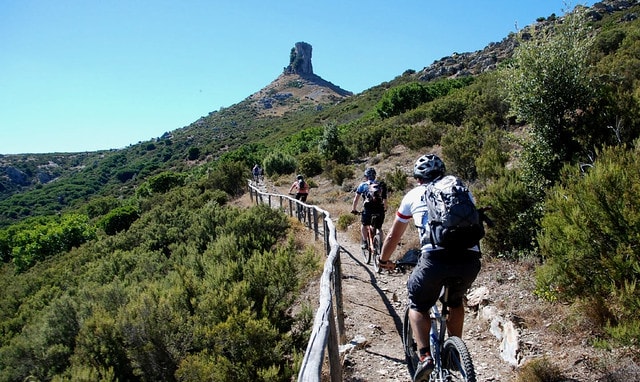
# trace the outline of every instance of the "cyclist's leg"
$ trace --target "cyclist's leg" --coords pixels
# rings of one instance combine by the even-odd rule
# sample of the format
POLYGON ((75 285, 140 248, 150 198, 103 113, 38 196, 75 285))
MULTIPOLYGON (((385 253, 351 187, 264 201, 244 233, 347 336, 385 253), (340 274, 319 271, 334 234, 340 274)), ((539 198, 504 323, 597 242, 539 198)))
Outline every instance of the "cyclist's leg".
POLYGON ((447 323, 447 327, 449 334, 462 338, 464 318, 465 313, 463 303, 464 296, 475 280, 481 268, 480 256, 479 252, 465 250, 459 254, 450 257, 450 265, 448 268, 450 271, 450 277, 455 277, 460 279, 459 283, 455 283, 449 287, 449 298, 448 302, 450 314, 447 323))
POLYGON ((428 311, 425 313, 419 312, 413 309, 409 309, 409 318, 415 341, 417 345, 417 348, 420 354, 421 355, 429 353, 430 343, 430 338, 429 338, 431 326, 431 322, 428 311))
POLYGON ((364 209, 363 208, 361 215, 361 233, 362 243, 366 243, 368 249, 370 246, 371 241, 370 238, 371 213, 368 210, 364 209))
POLYGON ((439 296, 443 278, 442 277, 443 270, 441 263, 441 256, 447 256, 440 251, 427 251, 422 254, 418 261, 407 282, 407 289, 411 311, 409 316, 419 350, 429 350, 429 331, 431 327, 431 323, 429 319, 429 310, 436 302, 439 296))

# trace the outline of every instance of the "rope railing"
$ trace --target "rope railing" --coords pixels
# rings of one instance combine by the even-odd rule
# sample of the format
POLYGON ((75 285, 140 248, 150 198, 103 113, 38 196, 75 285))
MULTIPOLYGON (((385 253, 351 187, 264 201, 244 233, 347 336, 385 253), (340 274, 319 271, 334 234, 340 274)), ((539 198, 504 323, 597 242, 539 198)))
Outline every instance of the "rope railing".
POLYGON ((340 249, 337 239, 335 226, 328 212, 316 206, 306 204, 289 196, 264 192, 259 189, 249 180, 250 199, 257 204, 267 204, 271 207, 283 209, 288 204, 288 212, 291 217, 295 216, 310 229, 314 229, 316 241, 320 233, 321 226, 327 256, 320 282, 319 306, 316 313, 311 334, 298 376, 298 382, 320 382, 324 363, 326 348, 330 372, 330 382, 342 382, 342 367, 339 354, 339 343, 344 344, 346 340, 342 295, 340 249), (321 219, 323 224, 319 224, 321 219))

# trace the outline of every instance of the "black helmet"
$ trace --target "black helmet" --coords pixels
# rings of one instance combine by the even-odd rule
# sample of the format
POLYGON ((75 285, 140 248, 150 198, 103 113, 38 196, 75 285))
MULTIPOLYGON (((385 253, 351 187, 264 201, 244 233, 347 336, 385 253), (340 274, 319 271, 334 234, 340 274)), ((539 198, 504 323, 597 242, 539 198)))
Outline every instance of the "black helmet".
POLYGON ((414 165, 414 169, 413 174, 414 178, 418 178, 428 182, 433 180, 443 175, 444 175, 446 169, 444 163, 437 155, 433 154, 426 154, 417 159, 414 165))
POLYGON ((303 176, 299 174, 296 179, 299 180, 303 180, 303 176))
POLYGON ((374 168, 370 167, 371 168, 367 168, 364 172, 364 176, 369 180, 375 180, 377 174, 374 168))

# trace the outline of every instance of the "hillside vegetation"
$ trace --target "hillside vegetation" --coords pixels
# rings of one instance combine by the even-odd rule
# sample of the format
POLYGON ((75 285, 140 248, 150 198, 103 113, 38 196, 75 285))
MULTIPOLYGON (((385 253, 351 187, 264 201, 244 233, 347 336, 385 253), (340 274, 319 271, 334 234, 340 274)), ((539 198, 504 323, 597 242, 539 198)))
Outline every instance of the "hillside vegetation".
MULTIPOLYGON (((14 177, 0 179, 0 289, 0 381, 127 381, 287 381, 294 377, 308 339, 313 306, 294 311, 290 308, 307 281, 315 277, 322 262, 296 226, 283 213, 263 207, 239 208, 228 203, 243 194, 253 163, 261 163, 271 181, 293 173, 304 173, 311 184, 328 179, 347 193, 366 166, 392 159, 392 150, 400 144, 418 152, 437 152, 445 161, 448 171, 466 179, 481 205, 492 205, 491 216, 496 225, 482 242, 485 255, 535 263, 538 297, 576 306, 576 320, 592 328, 592 337, 585 340, 598 347, 638 347, 640 338, 640 295, 637 290, 640 273, 640 147, 640 19, 640 4, 617 11, 600 13, 580 7, 563 18, 551 17, 519 32, 517 49, 496 68, 479 74, 421 81, 419 72, 409 70, 390 81, 332 103, 319 105, 291 97, 282 101, 289 111, 280 115, 264 115, 251 99, 202 117, 190 125, 123 149, 97 152, 0 156, 3 167, 13 169, 14 177)), ((410 173, 401 168, 383 175, 397 202, 409 183, 410 173)))

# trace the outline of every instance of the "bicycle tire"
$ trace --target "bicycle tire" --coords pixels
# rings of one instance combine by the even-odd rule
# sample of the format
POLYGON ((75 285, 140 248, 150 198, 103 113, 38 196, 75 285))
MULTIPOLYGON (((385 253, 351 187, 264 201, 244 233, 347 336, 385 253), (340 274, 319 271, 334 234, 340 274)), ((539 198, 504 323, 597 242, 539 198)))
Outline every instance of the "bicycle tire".
POLYGON ((475 371, 470 353, 462 339, 456 336, 453 336, 446 339, 443 347, 442 356, 442 365, 443 371, 448 379, 445 380, 471 382, 476 382, 476 378, 475 371))
POLYGON ((365 244, 365 248, 362 248, 362 253, 365 264, 370 264, 371 260, 371 254, 367 244, 365 244))
POLYGON ((405 360, 407 365, 408 371, 412 379, 415 373, 419 360, 417 352, 417 345, 415 342, 409 319, 409 306, 407 305, 404 315, 402 337, 403 347, 405 354, 405 360))
POLYGON ((373 258, 373 263, 374 271, 377 273, 381 273, 381 269, 379 265, 379 255, 381 254, 382 244, 382 234, 381 230, 376 230, 376 233, 373 239, 373 245, 374 249, 373 258))

